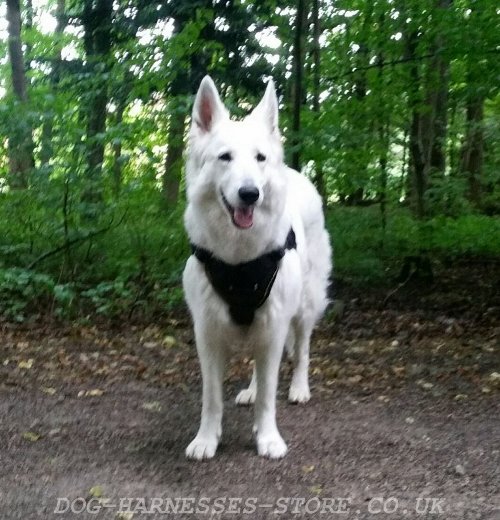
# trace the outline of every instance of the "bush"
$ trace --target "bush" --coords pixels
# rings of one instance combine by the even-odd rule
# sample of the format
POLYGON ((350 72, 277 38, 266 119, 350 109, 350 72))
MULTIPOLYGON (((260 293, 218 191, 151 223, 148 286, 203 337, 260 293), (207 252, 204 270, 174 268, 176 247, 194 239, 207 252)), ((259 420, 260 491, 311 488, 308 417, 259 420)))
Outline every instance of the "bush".
POLYGON ((18 268, 13 268, 9 269, 0 269, 0 312, 8 319, 16 321, 23 321, 27 310, 33 311, 35 309, 39 310, 45 307, 54 293, 54 289, 56 285, 52 278, 46 274, 42 274, 18 268))
MULTIPOLYGON (((182 222, 183 204, 170 211, 164 208, 155 187, 130 184, 120 200, 103 208, 96 218, 86 221, 75 203, 65 223, 62 212, 54 208, 55 202, 60 201, 64 188, 63 184, 54 183, 48 193, 37 191, 3 194, 0 206, 0 314, 10 320, 22 321, 33 314, 49 313, 65 320, 98 315, 107 319, 130 317, 148 319, 182 305, 181 273, 189 252, 189 246, 182 222)), ((468 214, 455 218, 440 216, 418 223, 405 208, 392 208, 388 211, 385 231, 381 225, 380 208, 375 205, 367 207, 334 206, 328 209, 326 217, 334 248, 335 277, 344 279, 353 284, 381 284, 396 279, 405 257, 424 253, 436 259, 467 255, 500 256, 500 219, 482 215, 468 214)))
POLYGON ((334 250, 335 276, 348 279, 352 282, 366 282, 379 283, 398 274, 404 257, 418 255, 424 253, 438 259, 467 255, 493 257, 500 255, 500 218, 469 214, 455 218, 439 216, 423 222, 416 221, 407 210, 399 208, 388 211, 386 230, 382 230, 379 206, 349 207, 336 206, 329 209, 327 213, 327 225, 331 233, 334 250))

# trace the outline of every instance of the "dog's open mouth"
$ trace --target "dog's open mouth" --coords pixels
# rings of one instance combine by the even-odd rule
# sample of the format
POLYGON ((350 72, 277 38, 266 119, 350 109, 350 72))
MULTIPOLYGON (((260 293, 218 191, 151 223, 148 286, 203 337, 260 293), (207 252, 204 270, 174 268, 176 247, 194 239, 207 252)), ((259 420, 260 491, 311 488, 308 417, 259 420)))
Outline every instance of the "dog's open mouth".
POLYGON ((231 216, 232 221, 235 226, 241 229, 247 229, 253 226, 253 217, 254 205, 247 205, 239 207, 235 207, 231 206, 222 192, 221 193, 222 199, 227 209, 231 216))

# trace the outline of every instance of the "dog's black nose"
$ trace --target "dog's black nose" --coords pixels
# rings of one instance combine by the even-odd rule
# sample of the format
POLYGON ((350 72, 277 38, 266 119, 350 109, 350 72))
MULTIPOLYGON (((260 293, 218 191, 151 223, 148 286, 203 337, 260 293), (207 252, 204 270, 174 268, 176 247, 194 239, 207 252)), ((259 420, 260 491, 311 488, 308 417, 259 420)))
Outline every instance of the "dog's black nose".
POLYGON ((252 186, 246 187, 241 187, 238 192, 240 198, 245 204, 250 205, 254 203, 258 200, 259 196, 259 188, 252 186))

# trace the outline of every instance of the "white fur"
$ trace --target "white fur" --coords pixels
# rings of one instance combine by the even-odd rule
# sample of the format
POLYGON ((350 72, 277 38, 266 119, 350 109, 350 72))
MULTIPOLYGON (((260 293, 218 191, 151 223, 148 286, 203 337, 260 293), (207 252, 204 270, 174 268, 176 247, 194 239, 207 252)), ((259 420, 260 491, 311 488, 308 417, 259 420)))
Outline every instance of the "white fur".
POLYGON ((188 259, 183 276, 185 296, 193 318, 196 342, 203 379, 203 392, 201 422, 198 433, 186 450, 186 456, 199 460, 214 457, 222 430, 223 396, 222 387, 225 362, 230 351, 245 344, 251 346, 255 360, 255 370, 249 388, 240 392, 236 399, 239 404, 255 403, 254 431, 259 455, 277 459, 285 455, 287 447, 277 428, 275 413, 279 366, 285 342, 294 359, 295 367, 288 399, 293 402, 307 402, 310 397, 308 378, 310 336, 315 323, 326 307, 328 278, 331 270, 331 252, 328 235, 324 227, 321 199, 310 181, 284 164, 282 147, 278 127, 278 104, 273 83, 269 83, 262 101, 244 121, 231 121, 212 81, 207 75, 202 81, 194 105, 186 172, 188 203, 185 215, 185 225, 191 242, 212 252, 225 262, 234 264, 251 260, 284 244, 291 226, 296 234, 297 249, 288 250, 283 259, 270 295, 265 304, 256 311, 253 323, 248 327, 237 326, 231 321, 227 305, 214 290, 206 276, 203 264, 194 255, 188 259), (259 188, 260 196, 255 206, 252 228, 240 229, 235 226, 222 199, 221 192, 233 207, 239 205, 238 188, 249 183, 259 188), (218 156, 230 152, 232 161, 221 161, 218 156), (256 153, 264 154, 266 161, 256 161, 256 153))

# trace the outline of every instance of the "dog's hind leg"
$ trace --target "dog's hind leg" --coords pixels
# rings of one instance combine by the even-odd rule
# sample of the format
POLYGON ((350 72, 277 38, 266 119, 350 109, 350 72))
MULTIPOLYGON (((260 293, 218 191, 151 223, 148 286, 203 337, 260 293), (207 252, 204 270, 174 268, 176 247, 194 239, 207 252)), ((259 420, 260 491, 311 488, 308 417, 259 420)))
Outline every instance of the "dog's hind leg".
POLYGON ((244 406, 252 404, 255 402, 257 387, 257 382, 256 369, 254 365, 254 367, 251 380, 249 386, 245 389, 240 391, 237 396, 235 400, 236 404, 244 406))
POLYGON ((196 339, 202 374, 203 384, 201 421, 198 433, 186 449, 186 457, 199 460, 212 458, 215 454, 222 431, 223 397, 223 380, 225 360, 225 350, 217 345, 209 345, 205 343, 203 334, 196 334, 196 339))
POLYGON ((288 396, 288 400, 292 403, 304 403, 310 400, 310 393, 308 377, 309 365, 309 361, 310 339, 315 321, 314 316, 305 316, 295 322, 295 337, 294 362, 294 370, 288 396))
MULTIPOLYGON (((236 404, 243 406, 246 406, 255 403, 257 384, 256 367, 254 367, 251 380, 249 386, 245 389, 239 392, 235 400, 236 404)), ((288 359, 292 361, 295 359, 295 334, 294 327, 292 324, 289 329, 287 338, 285 343, 285 347, 288 359)))

